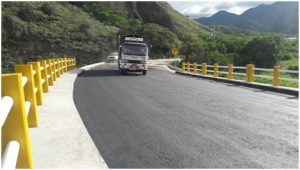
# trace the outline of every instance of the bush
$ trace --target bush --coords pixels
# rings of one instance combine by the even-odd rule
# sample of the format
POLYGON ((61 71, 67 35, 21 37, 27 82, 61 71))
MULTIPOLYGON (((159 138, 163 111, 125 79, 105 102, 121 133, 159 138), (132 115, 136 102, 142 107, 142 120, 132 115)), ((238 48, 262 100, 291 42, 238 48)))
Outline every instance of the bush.
POLYGON ((274 66, 279 60, 279 56, 278 55, 279 51, 278 44, 272 37, 257 37, 255 38, 254 38, 248 43, 244 47, 241 52, 240 64, 244 65, 249 64, 254 64, 258 67, 265 67, 269 68, 274 66))
POLYGON ((284 60, 289 60, 293 58, 294 58, 292 54, 286 54, 282 56, 281 59, 284 60))
POLYGON ((201 41, 194 41, 192 42, 187 42, 183 44, 179 50, 181 55, 185 55, 187 60, 194 60, 198 62, 207 62, 205 56, 206 56, 206 52, 208 48, 207 44, 205 42, 201 41))

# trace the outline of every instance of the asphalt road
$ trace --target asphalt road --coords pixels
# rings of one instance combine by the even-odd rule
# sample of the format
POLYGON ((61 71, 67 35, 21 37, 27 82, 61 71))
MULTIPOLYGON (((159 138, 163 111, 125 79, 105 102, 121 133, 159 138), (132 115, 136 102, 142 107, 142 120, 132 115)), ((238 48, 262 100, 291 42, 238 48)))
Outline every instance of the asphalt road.
POLYGON ((121 75, 116 71, 116 64, 106 64, 94 70, 86 71, 77 77, 74 87, 74 101, 83 121, 100 153, 110 168, 298 168, 299 150, 298 142, 299 138, 298 111, 298 98, 291 96, 269 92, 196 78, 179 75, 156 69, 149 69, 148 74, 144 76, 139 74, 121 75))

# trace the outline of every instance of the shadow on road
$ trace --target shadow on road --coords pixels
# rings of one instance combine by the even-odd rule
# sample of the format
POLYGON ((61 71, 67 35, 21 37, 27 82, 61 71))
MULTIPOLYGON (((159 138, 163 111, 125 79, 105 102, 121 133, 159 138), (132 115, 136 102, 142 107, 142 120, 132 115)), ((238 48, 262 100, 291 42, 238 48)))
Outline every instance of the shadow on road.
POLYGON ((121 76, 142 76, 142 74, 140 73, 127 73, 123 75, 121 75, 119 71, 117 70, 106 70, 102 69, 100 70, 91 70, 83 71, 80 75, 79 73, 78 77, 106 77, 121 76))

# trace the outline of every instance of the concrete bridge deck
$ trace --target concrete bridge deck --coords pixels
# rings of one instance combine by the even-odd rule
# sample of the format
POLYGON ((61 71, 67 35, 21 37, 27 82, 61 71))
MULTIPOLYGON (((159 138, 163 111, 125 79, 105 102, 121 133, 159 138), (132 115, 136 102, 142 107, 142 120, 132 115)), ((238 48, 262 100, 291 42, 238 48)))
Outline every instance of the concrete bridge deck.
POLYGON ((73 90, 74 84, 77 74, 81 72, 80 68, 65 73, 56 81, 54 86, 50 86, 49 93, 44 93, 44 103, 42 106, 38 106, 39 118, 39 128, 30 128, 30 133, 33 158, 33 164, 34 168, 108 168, 102 157, 99 153, 87 131, 73 102, 73 90))

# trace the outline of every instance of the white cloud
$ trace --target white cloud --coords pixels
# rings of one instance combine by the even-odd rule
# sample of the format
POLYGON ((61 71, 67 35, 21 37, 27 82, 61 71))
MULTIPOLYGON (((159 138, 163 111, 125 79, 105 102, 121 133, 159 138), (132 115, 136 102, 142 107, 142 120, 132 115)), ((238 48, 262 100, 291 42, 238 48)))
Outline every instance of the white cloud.
POLYGON ((185 9, 184 9, 180 11, 184 14, 196 14, 202 11, 200 10, 202 9, 199 5, 195 5, 191 6, 185 9))
POLYGON ((242 7, 236 6, 237 7, 232 7, 226 11, 229 11, 227 12, 234 13, 240 15, 241 14, 248 9, 250 9, 246 7, 242 7))
POLYGON ((272 1, 168 1, 169 4, 175 9, 184 15, 191 17, 191 18, 208 17, 216 13, 221 10, 225 10, 229 12, 237 14, 241 14, 248 9, 251 8, 258 6, 258 5, 263 3, 266 4, 270 4, 274 2, 272 1))

